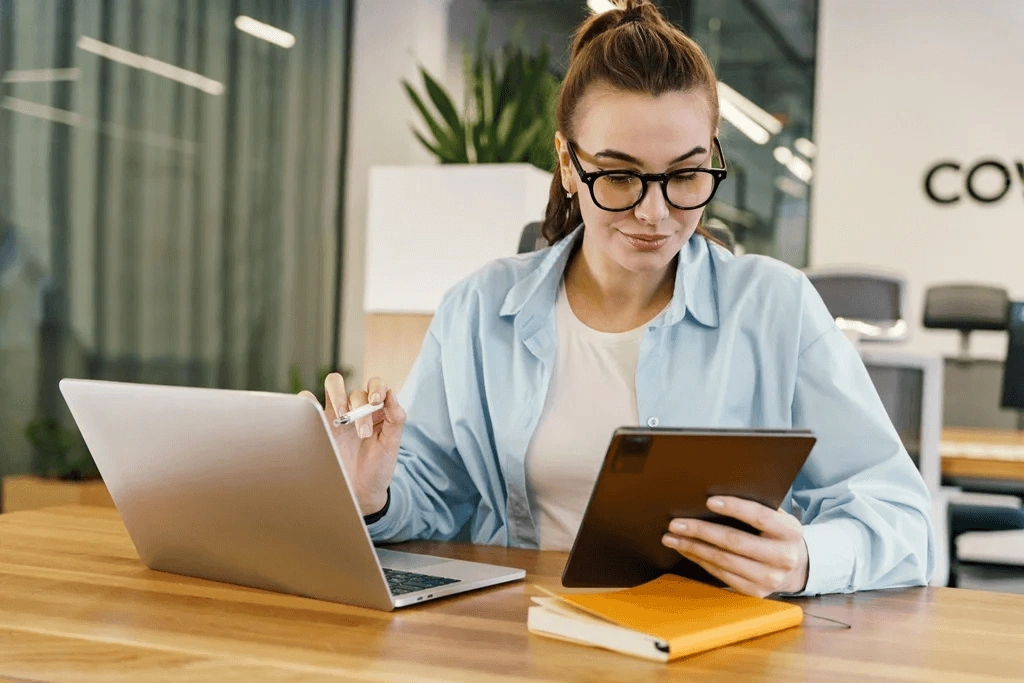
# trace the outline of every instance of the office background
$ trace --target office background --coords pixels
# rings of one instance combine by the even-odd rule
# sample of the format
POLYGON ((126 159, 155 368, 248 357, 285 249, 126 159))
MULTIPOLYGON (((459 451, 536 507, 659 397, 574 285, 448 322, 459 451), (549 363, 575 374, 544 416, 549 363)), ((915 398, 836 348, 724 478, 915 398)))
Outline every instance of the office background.
MULTIPOLYGON (((460 107, 468 95, 463 62, 484 28, 483 51, 494 56, 517 44, 530 56, 549 52, 548 73, 557 80, 565 70, 571 31, 599 0, 0 0, 0 476, 46 470, 45 455, 75 436, 56 384, 64 376, 284 391, 315 387, 326 369, 343 370, 354 383, 388 364, 366 340, 383 329, 402 334, 413 354, 422 336, 422 317, 406 328, 374 326, 380 285, 389 270, 372 238, 402 189, 441 167, 412 131, 426 128, 402 81, 422 90, 425 69, 460 107)), ((662 10, 705 48, 723 85, 723 138, 731 174, 706 216, 731 232, 741 252, 769 254, 799 268, 849 267, 897 273, 904 281, 906 338, 878 353, 880 367, 895 363, 886 353, 949 355, 957 352, 957 331, 922 328, 924 292, 935 283, 964 281, 1004 287, 1010 299, 1023 299, 1024 141, 1017 115, 1024 73, 1016 37, 1024 33, 1024 6, 999 0, 847 3, 836 0, 661 0, 662 10)), ((1018 415, 999 406, 1006 331, 974 332, 968 363, 946 364, 945 417, 949 425, 1012 428, 1018 415)), ((459 258, 444 242, 471 230, 480 244, 496 244, 483 219, 461 224, 439 214, 387 225, 459 258)), ((522 224, 540 217, 546 192, 541 182, 540 199, 510 212, 496 256, 513 253, 522 224)), ((892 416, 917 414, 898 429, 918 441, 925 380, 918 377, 910 406, 892 403, 892 416)), ((540 169, 500 168, 536 190, 540 169)), ((418 284, 397 278, 399 291, 418 284)))

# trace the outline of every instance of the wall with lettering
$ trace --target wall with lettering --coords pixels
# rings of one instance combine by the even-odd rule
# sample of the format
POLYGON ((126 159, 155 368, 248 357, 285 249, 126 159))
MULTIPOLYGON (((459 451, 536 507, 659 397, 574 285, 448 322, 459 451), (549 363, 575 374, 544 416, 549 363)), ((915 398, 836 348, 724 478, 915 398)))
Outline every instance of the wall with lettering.
MULTIPOLYGON (((1024 3, 1001 0, 936 0, 916 2, 821 0, 816 94, 815 139, 819 148, 813 181, 810 264, 860 264, 902 272, 909 280, 910 347, 924 351, 956 352, 957 333, 925 330, 920 325, 925 287, 935 283, 961 281, 1000 285, 1008 288, 1011 298, 1024 299, 1024 45, 1024 3)), ((1006 333, 984 332, 972 336, 972 351, 981 356, 1002 358, 1006 348, 1006 333)))

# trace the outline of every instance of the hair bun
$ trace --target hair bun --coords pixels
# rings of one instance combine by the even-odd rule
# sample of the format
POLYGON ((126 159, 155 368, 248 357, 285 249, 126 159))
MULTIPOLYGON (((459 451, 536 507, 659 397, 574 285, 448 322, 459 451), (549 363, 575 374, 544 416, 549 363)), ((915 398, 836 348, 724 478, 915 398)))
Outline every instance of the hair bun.
POLYGON ((627 23, 650 21, 656 23, 660 23, 664 20, 657 7, 649 0, 620 0, 616 5, 622 13, 619 25, 627 23))
POLYGON ((616 9, 594 15, 581 26, 576 35, 570 52, 574 56, 582 50, 584 46, 603 33, 631 24, 646 24, 652 26, 665 26, 669 24, 651 0, 612 0, 616 9))

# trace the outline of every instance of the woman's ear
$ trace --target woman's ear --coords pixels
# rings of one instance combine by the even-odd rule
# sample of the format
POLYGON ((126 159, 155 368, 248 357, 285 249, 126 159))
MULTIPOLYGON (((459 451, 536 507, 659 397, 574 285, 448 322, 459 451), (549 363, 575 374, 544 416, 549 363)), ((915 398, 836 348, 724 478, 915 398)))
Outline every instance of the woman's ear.
POLYGON ((554 141, 556 154, 558 161, 558 170, 563 188, 567 193, 576 194, 576 181, 568 151, 567 139, 560 132, 556 132, 554 141))

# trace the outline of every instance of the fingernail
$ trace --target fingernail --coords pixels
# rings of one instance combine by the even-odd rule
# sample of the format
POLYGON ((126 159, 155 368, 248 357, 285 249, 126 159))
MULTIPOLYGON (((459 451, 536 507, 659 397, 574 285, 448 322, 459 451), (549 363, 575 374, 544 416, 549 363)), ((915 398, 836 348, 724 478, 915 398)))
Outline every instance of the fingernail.
POLYGON ((674 521, 670 523, 670 530, 674 533, 685 533, 687 530, 687 525, 683 522, 678 521, 674 521))
POLYGON ((715 509, 720 509, 724 508, 724 501, 718 498, 711 498, 708 502, 708 507, 715 509))
POLYGON ((367 439, 370 435, 370 429, 363 424, 359 424, 357 427, 357 432, 358 436, 362 439, 367 439))
POLYGON ((676 547, 677 543, 674 537, 666 534, 663 537, 662 541, 664 545, 671 547, 676 547))
POLYGON ((375 393, 371 395, 370 399, 370 403, 372 404, 376 404, 380 403, 380 397, 379 393, 375 393))

